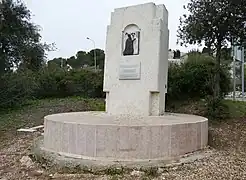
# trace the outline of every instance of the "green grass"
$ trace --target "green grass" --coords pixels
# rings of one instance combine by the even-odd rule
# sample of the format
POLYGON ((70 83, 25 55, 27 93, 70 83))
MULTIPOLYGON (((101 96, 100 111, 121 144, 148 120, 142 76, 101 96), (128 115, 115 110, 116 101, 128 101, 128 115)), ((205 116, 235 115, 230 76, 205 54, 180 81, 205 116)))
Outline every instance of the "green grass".
POLYGON ((233 118, 237 118, 246 117, 246 102, 240 101, 224 100, 223 103, 229 107, 229 113, 232 119, 233 118))
POLYGON ((43 117, 50 114, 67 112, 86 111, 104 111, 105 107, 103 99, 86 99, 79 97, 68 97, 70 98, 49 99, 37 100, 29 101, 27 105, 17 109, 2 111, 0 113, 0 133, 13 130, 24 127, 29 127, 42 124, 43 122, 43 117))
MULTIPOLYGON (((66 112, 89 111, 104 111, 105 107, 104 99, 85 99, 81 97, 71 97, 67 98, 47 99, 29 101, 27 105, 17 109, 13 110, 0 111, 0 134, 7 131, 15 130, 19 128, 26 127, 30 127, 42 124, 43 122, 43 117, 50 114, 61 113, 66 112)), ((171 112, 184 113, 202 115, 203 117, 205 110, 205 101, 197 101, 193 102, 189 102, 179 103, 172 107, 171 112)), ((227 105, 229 109, 229 113, 231 118, 237 118, 246 117, 246 102, 234 101, 228 100, 224 100, 223 103, 227 105)))
MULTIPOLYGON (((199 101, 193 101, 177 102, 173 102, 167 106, 167 111, 172 112, 179 113, 196 114, 194 115, 206 116, 207 114, 207 107, 206 102, 205 100, 201 100, 199 101)), ((229 113, 229 117, 232 119, 244 117, 246 117, 246 102, 238 101, 227 100, 223 100, 222 103, 228 107, 228 111, 230 112, 222 112, 222 114, 225 113, 229 113)))

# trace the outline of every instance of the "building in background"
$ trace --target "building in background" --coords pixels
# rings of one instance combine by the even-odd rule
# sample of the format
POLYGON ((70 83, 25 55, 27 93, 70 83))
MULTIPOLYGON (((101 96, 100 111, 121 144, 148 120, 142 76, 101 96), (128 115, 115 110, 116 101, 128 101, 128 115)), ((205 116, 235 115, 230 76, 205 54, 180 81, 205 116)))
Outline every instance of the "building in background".
POLYGON ((169 49, 168 60, 170 62, 179 64, 183 62, 188 58, 188 54, 183 52, 181 52, 178 50, 173 50, 169 49))

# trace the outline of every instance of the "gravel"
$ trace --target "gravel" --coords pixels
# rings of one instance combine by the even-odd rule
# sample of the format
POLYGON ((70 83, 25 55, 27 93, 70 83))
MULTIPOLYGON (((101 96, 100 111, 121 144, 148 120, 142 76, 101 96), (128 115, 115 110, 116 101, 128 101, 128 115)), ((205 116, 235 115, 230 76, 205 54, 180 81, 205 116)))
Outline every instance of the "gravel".
POLYGON ((66 174, 52 173, 39 164, 32 162, 29 156, 30 152, 30 147, 36 137, 40 136, 40 132, 30 133, 4 134, 5 138, 0 143, 0 180, 16 180, 20 179, 43 180, 53 179, 62 180, 115 180, 119 179, 126 180, 130 180, 134 179, 139 180, 149 179, 160 180, 232 180, 241 180, 246 179, 246 119, 240 119, 217 125, 210 126, 210 135, 211 135, 209 143, 215 149, 215 153, 208 157, 188 164, 184 164, 181 166, 159 169, 152 177, 148 174, 144 174, 135 170, 133 172, 121 175, 104 175, 82 174, 66 174))
POLYGON ((41 133, 22 133, 14 136, 10 136, 8 140, 1 144, 0 159, 0 180, 35 179, 41 180, 52 179, 71 180, 84 179, 88 180, 92 179, 97 180, 104 180, 124 179, 128 180, 133 179, 152 179, 157 180, 161 179, 174 180, 207 180, 211 179, 222 180, 222 179, 229 180, 239 180, 246 179, 246 137, 245 139, 246 124, 244 118, 230 123, 223 123, 219 125, 210 127, 210 134, 213 136, 210 139, 210 144, 216 148, 215 153, 208 157, 195 162, 176 167, 171 167, 167 169, 158 170, 158 177, 152 177, 145 175, 141 172, 135 171, 131 173, 122 175, 103 175, 81 174, 60 174, 56 173, 52 174, 48 171, 44 169, 38 164, 30 161, 29 155, 31 146, 34 138, 38 137, 41 133))

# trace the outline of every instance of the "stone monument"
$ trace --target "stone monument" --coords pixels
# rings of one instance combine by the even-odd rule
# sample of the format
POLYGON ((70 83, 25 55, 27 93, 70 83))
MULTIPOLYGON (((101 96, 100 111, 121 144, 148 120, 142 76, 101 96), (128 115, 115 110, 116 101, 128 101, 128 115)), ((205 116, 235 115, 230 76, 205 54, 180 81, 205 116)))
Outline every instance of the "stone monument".
POLYGON ((106 93, 106 112, 86 112, 68 113, 49 115, 44 118, 44 138, 40 148, 43 152, 57 154, 57 157, 64 157, 81 160, 86 164, 103 165, 120 164, 155 163, 177 158, 187 153, 195 151, 203 148, 207 145, 208 135, 208 123, 207 119, 199 116, 180 114, 173 114, 165 113, 165 95, 167 91, 168 51, 169 38, 168 21, 168 12, 164 5, 156 5, 152 3, 138 5, 116 9, 111 16, 111 23, 107 29, 106 52, 104 82, 104 90, 106 93))
POLYGON ((164 5, 156 5, 153 3, 148 3, 146 4, 117 9, 112 14, 111 23, 107 29, 106 53, 104 83, 104 90, 106 93, 106 111, 108 114, 115 115, 125 114, 145 116, 156 116, 163 115, 165 110, 165 94, 167 91, 168 54, 169 35, 168 24, 168 12, 164 5))

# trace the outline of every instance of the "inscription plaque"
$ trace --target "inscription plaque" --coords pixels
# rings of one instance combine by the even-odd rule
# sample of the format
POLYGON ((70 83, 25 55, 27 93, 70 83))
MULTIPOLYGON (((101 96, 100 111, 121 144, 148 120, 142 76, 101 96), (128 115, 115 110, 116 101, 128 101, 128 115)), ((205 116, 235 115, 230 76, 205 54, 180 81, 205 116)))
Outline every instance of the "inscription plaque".
POLYGON ((121 65, 120 63, 119 74, 119 79, 122 80, 139 80, 140 78, 140 69, 141 65, 140 63, 138 64, 130 64, 122 63, 121 65))

